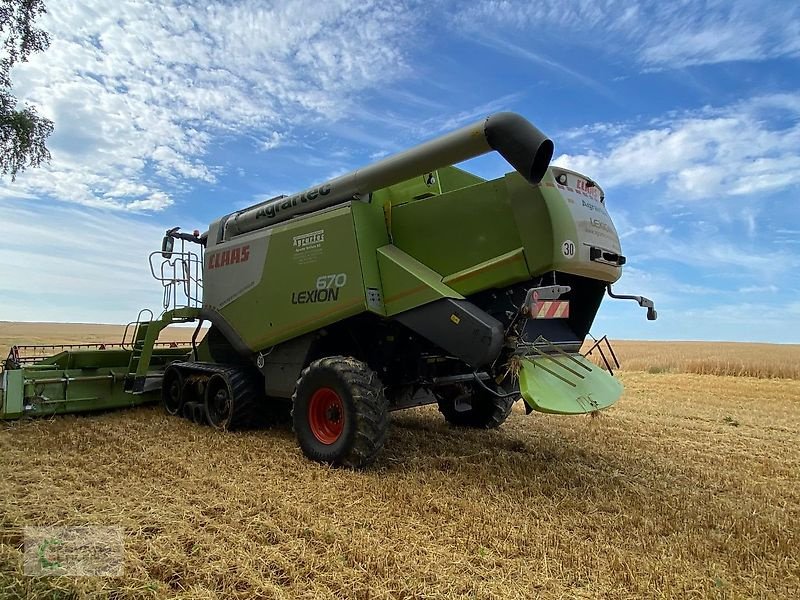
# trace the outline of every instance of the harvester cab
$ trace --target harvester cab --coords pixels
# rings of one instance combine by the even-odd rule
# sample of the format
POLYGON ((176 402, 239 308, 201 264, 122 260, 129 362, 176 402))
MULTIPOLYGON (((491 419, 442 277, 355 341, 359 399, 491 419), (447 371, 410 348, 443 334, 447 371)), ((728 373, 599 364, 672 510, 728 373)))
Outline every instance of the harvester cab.
MULTIPOLYGON (((436 403, 447 422, 459 427, 492 428, 504 423, 516 399, 523 398, 527 411, 580 415, 607 408, 618 400, 623 388, 612 372, 617 360, 606 337, 581 352, 604 296, 636 300, 655 319, 653 304, 647 298, 616 295, 611 290, 626 262, 600 186, 585 175, 550 164, 554 144, 518 114, 502 113, 293 195, 278 197, 216 219, 204 234, 168 230, 161 249, 151 255, 151 273, 164 284, 164 314, 140 327, 123 372, 117 373, 125 391, 141 395, 158 385, 166 412, 227 430, 250 425, 289 408, 299 445, 309 458, 337 465, 363 468, 374 460, 384 443, 390 411, 436 403), (166 359, 152 350, 159 330, 174 321, 197 321, 192 347, 166 359), (490 151, 499 152, 515 170, 489 181, 452 165, 490 151), (211 324, 207 334, 198 342, 201 324, 211 324)), ((41 404, 32 373, 47 366, 34 365, 16 378, 20 405, 41 404)))

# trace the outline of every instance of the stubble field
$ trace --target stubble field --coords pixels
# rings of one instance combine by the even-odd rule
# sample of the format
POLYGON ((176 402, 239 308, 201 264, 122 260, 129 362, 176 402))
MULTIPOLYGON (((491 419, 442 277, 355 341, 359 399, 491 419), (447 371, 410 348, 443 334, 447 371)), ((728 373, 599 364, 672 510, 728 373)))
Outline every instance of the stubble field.
MULTIPOLYGON (((313 598, 748 597, 791 598, 800 595, 800 382, 796 372, 800 348, 791 346, 619 342, 615 346, 628 367, 619 373, 627 390, 618 404, 598 417, 526 416, 519 403, 503 428, 485 433, 448 427, 433 407, 395 413, 387 446, 375 467, 365 472, 333 470, 304 460, 288 427, 226 434, 167 416, 157 406, 89 416, 0 424, 0 597, 227 598, 313 598), (124 529, 125 567, 121 578, 27 577, 22 570, 22 527, 32 525, 88 525, 114 525, 124 529)), ((32 332, 51 343, 85 339, 77 325, 49 331, 42 325, 32 332)), ((0 325, 0 346, 24 338, 31 324, 0 325)))

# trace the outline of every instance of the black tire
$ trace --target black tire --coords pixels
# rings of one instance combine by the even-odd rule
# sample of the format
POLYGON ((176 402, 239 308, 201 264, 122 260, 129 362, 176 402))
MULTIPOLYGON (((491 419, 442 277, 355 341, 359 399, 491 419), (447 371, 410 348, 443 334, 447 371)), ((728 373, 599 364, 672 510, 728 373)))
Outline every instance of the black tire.
POLYGON ((197 402, 192 403, 192 421, 200 425, 207 425, 207 418, 205 413, 204 404, 197 402))
POLYGON ((194 421, 194 406, 197 404, 194 402, 185 402, 182 407, 181 411, 181 415, 186 419, 190 421, 194 421))
MULTIPOLYGON (((489 429, 496 428, 503 424, 511 413, 512 407, 518 396, 512 396, 504 398, 498 398, 477 385, 478 384, 468 385, 449 386, 437 391, 438 407, 447 422, 455 426, 482 429, 489 429), (471 403, 471 407, 465 410, 457 410, 458 400, 464 396, 468 396, 467 401, 471 403)), ((505 393, 500 388, 499 393, 505 393)))
POLYGON ((203 404, 195 401, 188 401, 183 404, 182 411, 182 415, 188 420, 198 424, 205 424, 206 420, 203 408, 203 404))
POLYGON ((297 440, 304 454, 312 460, 333 465, 357 469, 364 468, 373 462, 385 443, 389 422, 388 402, 385 397, 382 384, 376 374, 363 363, 350 357, 332 356, 313 361, 301 374, 293 396, 292 419, 297 440))
POLYGON ((205 389, 204 407, 207 421, 213 427, 217 429, 227 430, 233 415, 233 396, 227 378, 218 373, 213 375, 208 379, 205 389))
POLYGON ((164 373, 162 381, 162 403, 166 411, 169 415, 174 416, 182 414, 183 406, 185 401, 184 388, 184 380, 182 375, 178 369, 173 367, 167 367, 164 373))
POLYGON ((263 381, 257 371, 250 369, 236 369, 229 370, 224 373, 217 373, 211 376, 206 383, 203 407, 205 419, 212 427, 222 430, 233 430, 256 426, 260 424, 261 418, 260 412, 264 409, 263 396, 263 381))

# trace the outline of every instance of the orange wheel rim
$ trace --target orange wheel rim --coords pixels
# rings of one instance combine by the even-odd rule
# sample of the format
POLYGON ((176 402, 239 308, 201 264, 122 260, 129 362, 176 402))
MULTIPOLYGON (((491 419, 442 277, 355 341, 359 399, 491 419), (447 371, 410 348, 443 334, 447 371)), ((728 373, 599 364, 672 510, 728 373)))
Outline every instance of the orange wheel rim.
POLYGON ((311 431, 320 442, 327 445, 335 443, 342 434, 344 427, 344 406, 340 397, 332 388, 324 387, 316 390, 312 395, 309 403, 308 418, 311 431))

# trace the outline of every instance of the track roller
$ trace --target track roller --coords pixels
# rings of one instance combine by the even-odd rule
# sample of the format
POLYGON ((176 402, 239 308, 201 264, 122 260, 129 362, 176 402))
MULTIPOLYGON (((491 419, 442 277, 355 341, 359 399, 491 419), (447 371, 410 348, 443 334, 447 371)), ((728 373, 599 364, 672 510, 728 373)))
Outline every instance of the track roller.
POLYGON ((199 363, 181 362, 171 364, 164 372, 162 388, 162 399, 166 412, 171 415, 180 415, 196 423, 209 424, 217 429, 230 430, 260 425, 263 419, 262 414, 265 410, 262 375, 255 369, 250 367, 229 366, 210 363, 199 363))
POLYGON ((206 424, 206 419, 204 405, 199 402, 190 401, 183 404, 183 416, 189 420, 199 424, 206 424))
POLYGON ((167 413, 173 416, 182 414, 183 406, 185 401, 184 390, 184 379, 182 374, 178 368, 171 366, 166 369, 163 377, 162 390, 162 402, 167 413))
POLYGON ((211 376, 206 385, 204 407, 208 423, 215 428, 223 430, 232 430, 250 427, 259 424, 261 413, 264 409, 263 402, 258 402, 264 398, 263 385, 260 374, 256 370, 241 368, 232 368, 211 376))

